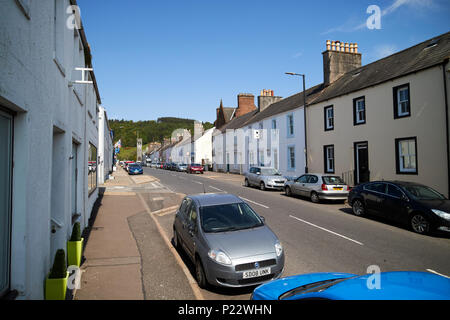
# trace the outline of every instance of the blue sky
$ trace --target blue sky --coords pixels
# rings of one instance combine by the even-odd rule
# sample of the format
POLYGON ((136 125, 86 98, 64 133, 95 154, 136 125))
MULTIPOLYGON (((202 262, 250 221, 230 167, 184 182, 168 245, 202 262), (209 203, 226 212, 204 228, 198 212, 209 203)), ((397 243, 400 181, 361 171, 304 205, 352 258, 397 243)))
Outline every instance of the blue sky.
POLYGON ((81 10, 81 16, 92 52, 94 69, 103 103, 110 119, 143 120, 155 120, 159 117, 173 116, 213 122, 221 98, 225 106, 237 107, 237 93, 253 93, 256 97, 262 89, 273 89, 276 95, 286 97, 301 91, 300 78, 285 76, 284 72, 306 73, 306 86, 310 87, 323 81, 322 53, 327 39, 358 43, 364 65, 438 35, 450 31, 450 2, 446 0, 295 1, 211 0, 128 0, 77 0, 81 10), (371 13, 365 12, 370 5, 377 5, 381 11, 381 29, 368 29, 365 24, 371 13))

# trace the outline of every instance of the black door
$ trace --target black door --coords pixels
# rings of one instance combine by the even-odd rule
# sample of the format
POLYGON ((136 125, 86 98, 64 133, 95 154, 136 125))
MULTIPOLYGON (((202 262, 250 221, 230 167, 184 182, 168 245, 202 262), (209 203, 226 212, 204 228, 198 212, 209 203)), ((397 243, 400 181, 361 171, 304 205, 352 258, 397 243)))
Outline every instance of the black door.
POLYGON ((354 173, 355 185, 371 181, 370 180, 370 175, 368 159, 368 146, 367 142, 361 142, 359 143, 355 143, 354 147, 355 159, 355 175, 354 173))

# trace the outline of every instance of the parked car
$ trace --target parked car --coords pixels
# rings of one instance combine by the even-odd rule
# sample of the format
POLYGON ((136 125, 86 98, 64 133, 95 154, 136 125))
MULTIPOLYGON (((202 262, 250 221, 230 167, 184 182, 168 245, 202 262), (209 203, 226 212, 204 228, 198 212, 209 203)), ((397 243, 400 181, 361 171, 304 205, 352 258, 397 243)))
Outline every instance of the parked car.
POLYGON ((143 174, 143 169, 141 165, 136 163, 132 163, 128 165, 128 174, 131 175, 139 174, 143 174))
POLYGON ((246 187, 253 186, 258 186, 261 190, 272 189, 282 190, 287 180, 287 179, 280 174, 277 169, 270 167, 251 167, 249 171, 244 174, 245 178, 244 179, 244 183, 246 187))
POLYGON ((181 172, 186 172, 187 170, 187 164, 181 163, 182 164, 177 164, 176 167, 176 171, 181 172))
POLYGON ((284 251, 278 238, 266 224, 263 218, 256 213, 247 203, 235 195, 207 193, 198 195, 186 196, 176 214, 173 226, 173 242, 175 246, 184 250, 195 265, 196 271, 196 279, 200 287, 205 287, 209 284, 217 286, 238 287, 257 285, 279 277, 282 273, 284 268, 284 251))
POLYGON ((318 273, 298 275, 283 278, 258 286, 253 292, 251 300, 301 300, 320 299, 343 300, 450 300, 450 279, 432 273, 422 272, 396 271, 398 272, 382 272, 378 274, 359 275, 344 273, 318 273), (379 276, 378 280, 371 282, 374 276, 379 276), (377 288, 377 281, 380 284, 377 288))
POLYGON ((301 176, 294 180, 287 181, 284 186, 285 193, 287 196, 296 195, 304 196, 310 198, 312 202, 317 203, 321 200, 336 200, 343 201, 347 200, 350 187, 338 176, 324 174, 308 173, 301 176))
POLYGON ((430 187, 417 183, 397 181, 375 181, 359 185, 352 189, 348 197, 348 202, 352 209, 354 214, 358 216, 363 216, 367 214, 372 214, 405 224, 417 233, 424 234, 429 233, 434 230, 450 231, 450 201, 441 194, 430 187))
POLYGON ((187 173, 199 173, 203 174, 204 170, 203 166, 200 164, 192 163, 194 164, 189 164, 187 168, 187 173))

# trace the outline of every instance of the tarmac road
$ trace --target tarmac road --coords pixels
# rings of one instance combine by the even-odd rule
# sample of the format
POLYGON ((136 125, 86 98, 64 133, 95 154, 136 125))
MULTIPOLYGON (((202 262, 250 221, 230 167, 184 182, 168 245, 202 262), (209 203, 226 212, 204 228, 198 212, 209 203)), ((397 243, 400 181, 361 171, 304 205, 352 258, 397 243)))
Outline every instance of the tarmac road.
MULTIPOLYGON (((450 275, 450 237, 446 234, 427 236, 415 234, 404 227, 374 218, 364 218, 353 216, 350 206, 340 203, 326 203, 314 204, 307 199, 285 196, 281 191, 264 191, 243 186, 243 176, 211 172, 194 175, 144 167, 144 175, 150 175, 158 179, 160 184, 179 196, 178 201, 183 195, 207 192, 226 192, 236 194, 245 200, 256 212, 265 217, 267 224, 278 236, 282 242, 286 257, 284 276, 315 272, 346 272, 360 274, 366 274, 368 266, 377 265, 381 271, 398 271, 402 270, 435 272, 444 275, 450 275)), ((253 287, 245 289, 222 289, 200 290, 203 299, 249 299, 253 287)), ((167 237, 172 239, 172 226, 175 210, 179 203, 175 197, 171 203, 165 206, 173 209, 155 216, 167 237)), ((183 252, 178 252, 187 268, 194 274, 194 268, 183 252)))

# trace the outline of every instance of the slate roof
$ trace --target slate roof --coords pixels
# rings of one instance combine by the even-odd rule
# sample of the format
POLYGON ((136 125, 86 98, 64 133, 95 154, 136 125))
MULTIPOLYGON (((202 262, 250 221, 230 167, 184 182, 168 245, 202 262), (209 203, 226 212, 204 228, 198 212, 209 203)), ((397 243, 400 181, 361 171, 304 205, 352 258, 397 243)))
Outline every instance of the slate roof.
POLYGON ((353 92, 361 90, 368 87, 380 84, 384 82, 432 67, 442 63, 446 59, 450 57, 450 32, 441 35, 423 42, 384 58, 363 66, 345 74, 325 88, 311 103, 314 104, 353 92))

